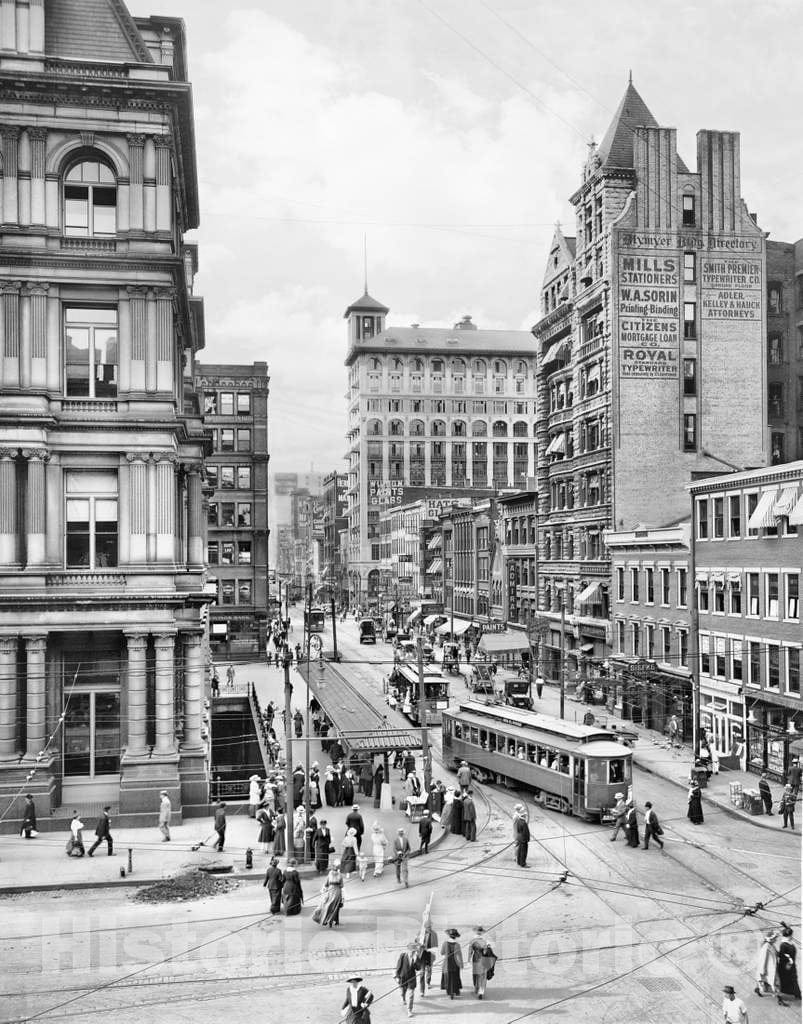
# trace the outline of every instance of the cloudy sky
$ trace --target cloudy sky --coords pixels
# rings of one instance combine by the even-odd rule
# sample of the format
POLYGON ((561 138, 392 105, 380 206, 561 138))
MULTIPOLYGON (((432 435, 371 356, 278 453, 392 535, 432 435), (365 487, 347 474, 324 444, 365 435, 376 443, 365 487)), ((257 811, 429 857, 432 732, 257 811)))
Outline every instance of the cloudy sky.
POLYGON ((574 233, 568 197, 577 187, 589 137, 600 140, 627 84, 628 72, 659 123, 677 127, 680 152, 692 166, 698 128, 740 130, 742 137, 742 190, 748 204, 774 239, 794 240, 803 235, 800 196, 803 138, 797 130, 803 71, 791 47, 803 28, 803 6, 796 0, 672 0, 616 0, 556 3, 545 0, 255 0, 250 5, 214 0, 128 0, 133 14, 164 13, 185 18, 195 102, 201 205, 199 292, 206 298, 207 361, 268 361, 271 375, 272 468, 276 471, 330 470, 341 465, 345 416, 345 307, 363 292, 363 237, 367 236, 370 292, 391 308, 388 324, 449 325, 466 312, 482 327, 529 329, 537 318, 538 288, 555 220, 574 233))

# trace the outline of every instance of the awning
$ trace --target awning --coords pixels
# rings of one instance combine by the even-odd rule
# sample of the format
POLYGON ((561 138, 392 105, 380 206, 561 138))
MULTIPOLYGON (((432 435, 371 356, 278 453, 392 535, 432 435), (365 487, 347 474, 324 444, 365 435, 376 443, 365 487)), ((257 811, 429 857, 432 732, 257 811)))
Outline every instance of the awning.
POLYGON ((717 586, 724 586, 725 578, 725 570, 712 570, 710 574, 710 582, 717 586))
POLYGON ((565 339, 552 344, 541 360, 543 366, 561 357, 565 349, 568 348, 570 343, 565 339))
POLYGON ((748 520, 748 529, 757 530, 763 528, 775 528, 776 522, 773 510, 775 505, 777 490, 773 489, 762 493, 756 508, 748 520))
POLYGON ((593 603, 600 589, 600 582, 593 582, 588 585, 579 593, 575 599, 575 604, 584 604, 593 603))
POLYGON ((421 617, 422 613, 420 608, 416 608, 412 613, 407 620, 407 627, 413 624, 421 617))
POLYGON ((592 653, 594 650, 594 645, 591 643, 585 643, 580 646, 581 652, 585 654, 592 653))
POLYGON ((453 628, 450 619, 437 628, 437 633, 442 635, 453 634, 457 636, 463 635, 472 624, 471 620, 458 619, 454 619, 453 628))
POLYGON ((797 502, 797 486, 789 486, 783 488, 773 507, 773 514, 776 519, 789 516, 797 502))
POLYGON ((588 373, 587 380, 587 385, 600 380, 600 367, 598 363, 593 365, 590 369, 588 373))
POLYGON ((429 541, 427 546, 427 550, 435 550, 441 547, 442 540, 442 536, 439 534, 435 534, 429 541))
POLYGON ((426 568, 426 574, 433 574, 440 573, 442 568, 442 558, 435 558, 426 568))
POLYGON ((803 496, 801 496, 789 516, 789 525, 803 525, 803 496))
POLYGON ((530 651, 530 643, 525 633, 521 632, 506 631, 501 633, 484 633, 479 642, 478 649, 488 654, 522 651, 530 651))
POLYGON ((727 581, 730 587, 735 590, 741 590, 741 573, 737 571, 729 571, 727 574, 727 581))
POLYGON ((443 618, 443 616, 439 614, 431 614, 426 616, 423 620, 423 624, 426 626, 430 626, 434 624, 437 620, 443 618))
POLYGON ((708 584, 708 570, 697 569, 695 573, 695 582, 699 584, 708 584))
POLYGON ((551 440, 546 450, 546 454, 563 454, 565 451, 565 436, 563 433, 559 433, 551 440))

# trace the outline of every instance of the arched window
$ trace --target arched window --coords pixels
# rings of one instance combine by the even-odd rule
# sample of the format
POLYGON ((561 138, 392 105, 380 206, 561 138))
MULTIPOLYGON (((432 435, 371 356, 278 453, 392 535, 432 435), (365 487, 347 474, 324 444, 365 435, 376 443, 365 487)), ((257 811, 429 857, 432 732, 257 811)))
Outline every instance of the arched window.
POLYGON ((507 372, 507 365, 505 361, 497 359, 493 363, 493 371, 495 375, 505 375, 507 372))
POLYGON ((383 434, 382 422, 378 419, 368 420, 367 429, 367 434, 370 436, 379 436, 383 434))
POLYGON ((460 358, 454 358, 451 362, 451 370, 453 374, 457 374, 464 375, 466 372, 466 363, 464 359, 460 358))
POLYGON ((392 369, 395 371, 401 371, 403 368, 403 360, 397 356, 392 358, 392 369))
POLYGON ((117 227, 116 220, 117 186, 115 175, 109 166, 97 160, 85 160, 73 165, 67 172, 64 179, 64 233, 73 237, 114 237, 117 227))
POLYGON ((389 427, 389 434, 395 436, 402 436, 404 433, 404 425, 402 420, 390 420, 389 427))
POLYGON ((422 373, 424 369, 424 360, 420 357, 414 357, 410 363, 410 367, 413 372, 422 373))
POLYGON ((433 436, 446 436, 446 423, 441 420, 434 420, 432 423, 432 428, 431 432, 433 436))
POLYGON ((488 431, 486 422, 481 420, 472 422, 472 436, 487 436, 488 431))
POLYGON ((494 437, 506 437, 508 434, 508 429, 506 421, 494 421, 492 428, 492 433, 494 437))
POLYGON ((466 422, 461 420, 452 421, 452 436, 457 437, 466 437, 466 422))
POLYGON ((375 357, 371 357, 369 361, 369 368, 372 370, 377 371, 375 370, 382 371, 382 362, 379 358, 375 357))
POLYGON ((482 359, 474 359, 472 365, 472 371, 474 374, 483 375, 487 373, 487 367, 485 361, 482 359))
POLYGON ((516 364, 515 371, 516 375, 526 377, 527 375, 527 365, 525 361, 519 360, 516 364))
POLYGON ((410 436, 423 436, 425 433, 424 421, 417 419, 410 421, 410 436))
POLYGON ((516 421, 513 425, 513 437, 526 437, 528 434, 528 425, 526 421, 516 421))

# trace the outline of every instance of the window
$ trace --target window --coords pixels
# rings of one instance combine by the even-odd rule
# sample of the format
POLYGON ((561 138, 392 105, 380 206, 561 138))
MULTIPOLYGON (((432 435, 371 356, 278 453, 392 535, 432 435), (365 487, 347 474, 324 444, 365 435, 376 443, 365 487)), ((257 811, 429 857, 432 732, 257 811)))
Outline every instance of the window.
POLYGON ((251 450, 251 430, 248 428, 237 428, 237 451, 242 452, 247 452, 251 450))
POLYGON ((251 397, 249 392, 238 392, 237 397, 237 411, 238 415, 249 415, 251 411, 251 397))
POLYGON ((244 503, 242 502, 237 504, 237 526, 241 528, 249 528, 252 524, 252 506, 250 502, 244 503))
MULTIPOLYGON (((374 373, 368 373, 368 392, 372 394, 376 394, 380 392, 381 388, 381 375, 374 373)), ((400 390, 397 388, 393 388, 392 386, 391 390, 400 390)))
POLYGON ((725 610, 725 588, 724 583, 716 582, 714 584, 714 612, 717 613, 724 614, 725 610))
POLYGON ((632 623, 632 654, 637 657, 640 655, 641 640, 640 627, 639 623, 632 623))
POLYGON ((700 581, 698 584, 698 611, 709 611, 709 585, 707 581, 700 581))
POLYGON ((229 392, 220 392, 220 411, 221 415, 226 415, 230 416, 234 414, 234 394, 229 392))
POLYGON ((772 365, 778 365, 782 363, 783 359, 783 338, 781 334, 775 333, 768 336, 768 362, 772 365))
POLYGON ((697 450, 697 445, 696 414, 684 414, 683 419, 683 443, 684 451, 692 452, 697 450))
POLYGON ((694 251, 688 252, 684 252, 684 283, 694 283, 696 279, 696 255, 694 251))
POLYGON ((217 393, 208 391, 204 393, 204 414, 215 415, 217 414, 217 393))
POLYGON ((118 358, 117 309, 111 308, 65 307, 65 384, 67 396, 103 398, 116 397, 118 381, 118 358))
POLYGON ((646 603, 650 604, 654 604, 654 570, 650 568, 645 569, 646 585, 646 603))
POLYGON ((709 507, 707 499, 697 499, 697 536, 699 540, 707 540, 709 536, 709 507))
POLYGON ((252 545, 250 541, 241 541, 238 545, 238 564, 245 565, 250 565, 252 556, 252 545))
POLYGON ((786 680, 786 692, 796 696, 800 696, 800 648, 788 647, 786 650, 787 671, 786 680))
POLYGON ((670 627, 665 626, 661 628, 661 644, 662 660, 666 663, 671 663, 671 631, 670 627))
POLYGON ((771 465, 779 465, 785 461, 785 434, 781 431, 771 433, 771 465))
POLYGON ((684 358, 683 363, 683 392, 685 396, 695 396, 697 392, 696 363, 696 358, 684 358))
POLYGON ((65 176, 64 193, 64 234, 73 237, 113 237, 116 232, 116 212, 117 192, 115 176, 106 164, 95 161, 85 161, 73 166, 65 176))
POLYGON ((624 577, 624 568, 616 567, 617 601, 623 601, 625 588, 624 577))
POLYGON ((730 645, 731 669, 731 680, 742 682, 743 677, 743 656, 742 641, 739 639, 732 639, 730 645))
POLYGON ((229 566, 234 564, 234 543, 229 541, 221 543, 221 549, 220 564, 229 566))
POLYGON ((768 411, 770 416, 777 418, 782 418, 784 413, 784 403, 783 382, 778 381, 776 382, 770 382, 768 388, 768 411))
POLYGON ((741 499, 740 495, 731 495, 728 500, 729 504, 729 537, 734 538, 738 538, 741 533, 741 499))
POLYGON ((205 469, 206 480, 210 487, 217 489, 219 482, 219 467, 216 465, 206 464, 205 469))
POLYGON ((670 602, 670 572, 668 568, 660 568, 660 575, 661 597, 661 605, 668 606, 670 602))
POLYGON ((685 569, 678 569, 677 572, 678 594, 678 607, 682 608, 687 606, 687 589, 688 571, 685 569))
POLYGON ((221 595, 221 605, 235 605, 235 584, 233 580, 223 580, 220 585, 221 595))
POLYGON ((220 481, 222 489, 234 489, 234 466, 220 466, 220 481))
POLYGON ((646 634, 646 655, 648 659, 654 659, 655 655, 655 627, 652 625, 647 625, 645 630, 646 634))
POLYGON ((711 664, 710 657, 710 637, 706 634, 699 634, 700 647, 699 652, 699 669, 701 674, 710 675, 711 664))
POLYGON ((719 497, 713 499, 712 509, 713 513, 713 539, 724 539, 724 498, 719 497))
POLYGON ((780 649, 778 645, 774 644, 767 644, 767 688, 773 690, 780 690, 780 649))
POLYGON ((684 338, 689 339, 696 339, 696 302, 684 302, 683 306, 684 310, 684 338))
POLYGON ((799 618, 799 580, 800 578, 798 573, 787 573, 784 578, 785 582, 785 618, 795 620, 799 618))
POLYGON ((777 618, 779 610, 779 575, 775 572, 767 573, 766 580, 766 603, 765 616, 768 618, 777 618))
POLYGON ((225 428, 220 430, 220 450, 226 452, 234 451, 234 430, 232 429, 225 428))
POLYGON ((617 620, 617 652, 624 654, 625 652, 625 623, 621 620, 617 620))
POLYGON ((748 645, 749 651, 749 679, 748 681, 750 685, 760 687, 762 680, 762 665, 761 644, 755 641, 750 641, 748 645))
POLYGON ((219 545, 217 541, 209 541, 207 547, 207 561, 209 565, 217 565, 219 560, 219 545))
POLYGON ((251 467, 247 466, 239 466, 237 470, 237 488, 247 490, 251 488, 251 467))
POLYGON ((66 568, 99 569, 118 566, 118 522, 117 473, 66 471, 66 568))
POLYGON ((634 567, 635 568, 631 568, 631 601, 635 603, 639 601, 639 569, 634 567))
POLYGON ((768 313, 773 314, 779 314, 783 311, 782 296, 782 288, 780 284, 776 282, 770 282, 768 286, 768 313))
POLYGON ((684 195, 682 198, 682 222, 683 226, 696 226, 696 203, 695 196, 691 195, 684 195))
MULTIPOLYGON (((750 519, 758 504, 758 496, 757 492, 753 492, 746 495, 746 508, 745 521, 748 525, 750 519)), ((758 537, 758 529, 747 526, 746 531, 746 536, 751 537, 758 537)))
POLYGON ((726 646, 724 637, 714 637, 714 675, 719 678, 725 678, 726 674, 726 646))
POLYGON ((747 574, 747 601, 748 615, 755 617, 759 617, 760 611, 759 584, 759 574, 755 572, 751 572, 747 574))
POLYGON ((232 502, 223 502, 221 505, 221 526, 225 528, 234 528, 235 524, 235 504, 232 502))
POLYGON ((218 506, 217 502, 209 502, 207 512, 207 524, 210 526, 217 527, 218 511, 218 506))
POLYGON ((679 662, 682 667, 688 667, 688 631, 684 629, 678 630, 679 648, 679 662))
POLYGON ((731 580, 729 584, 729 597, 730 601, 729 608, 730 615, 742 615, 742 597, 740 580, 731 580))

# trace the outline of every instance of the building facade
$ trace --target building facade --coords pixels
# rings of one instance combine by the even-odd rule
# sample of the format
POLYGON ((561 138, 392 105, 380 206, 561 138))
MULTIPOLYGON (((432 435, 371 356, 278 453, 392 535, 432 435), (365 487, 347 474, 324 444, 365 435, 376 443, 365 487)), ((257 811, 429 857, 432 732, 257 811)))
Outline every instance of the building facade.
POLYGON ((525 625, 531 624, 538 616, 537 590, 538 572, 537 531, 538 496, 536 491, 524 491, 498 497, 498 503, 503 540, 502 549, 502 582, 500 599, 502 619, 507 622, 525 625))
POLYGON ((212 453, 205 464, 208 493, 207 516, 207 561, 210 568, 210 582, 216 582, 216 600, 210 611, 210 640, 213 652, 223 656, 264 650, 267 612, 268 536, 268 411, 269 381, 267 363, 256 362, 252 365, 218 364, 197 364, 195 374, 195 389, 202 397, 205 424, 212 436, 212 453))
POLYGON ((581 183, 571 200, 576 212, 576 237, 568 238, 556 229, 542 286, 543 317, 533 328, 538 347, 537 404, 542 413, 538 421, 539 553, 539 607, 553 622, 551 645, 558 648, 557 622, 564 607, 571 647, 603 659, 610 643, 610 560, 603 543, 604 530, 625 531, 680 519, 687 511, 685 487, 694 475, 720 472, 722 465, 763 466, 769 462, 765 309, 767 279, 765 238, 739 193, 739 135, 733 132, 699 131, 695 170, 689 170, 677 152, 675 129, 660 127, 631 82, 601 145, 590 147, 581 183))
POLYGON ((534 472, 535 403, 532 398, 535 366, 532 340, 526 332, 479 330, 467 316, 451 329, 385 326, 388 309, 366 294, 346 309, 348 325, 348 488, 349 562, 354 595, 370 601, 380 584, 380 515, 388 508, 414 500, 421 492, 436 497, 450 497, 473 488, 493 490, 527 482, 534 472))
POLYGON ((334 597, 339 605, 347 602, 348 586, 344 565, 341 555, 340 541, 341 535, 347 528, 346 507, 347 478, 346 474, 334 471, 324 476, 322 501, 323 507, 323 540, 321 582, 325 585, 330 597, 334 597))
POLYGON ((768 240, 766 244, 767 260, 767 407, 771 464, 775 465, 803 458, 803 261, 803 242, 793 244, 768 240))
MULTIPOLYGON (((206 532, 202 505, 203 459, 208 450, 199 404, 192 388, 195 355, 203 345, 203 304, 191 291, 197 256, 183 234, 199 224, 192 105, 183 22, 172 18, 132 18, 122 2, 47 3, 10 0, 0 20, 0 125, 3 214, 0 235, 3 321, 0 398, 0 794, 5 802, 31 791, 44 821, 55 809, 112 803, 122 816, 154 812, 160 788, 169 790, 176 811, 207 804, 207 751, 202 737, 206 532)), ((19 816, 18 799, 5 816, 7 825, 19 816)))
POLYGON ((803 733, 803 706, 801 702, 801 646, 800 586, 803 569, 803 461, 752 472, 736 473, 696 482, 690 488, 693 506, 693 563, 695 576, 697 643, 701 726, 707 730, 719 757, 730 757, 752 772, 768 771, 775 779, 784 780, 790 763, 789 744, 803 733))

